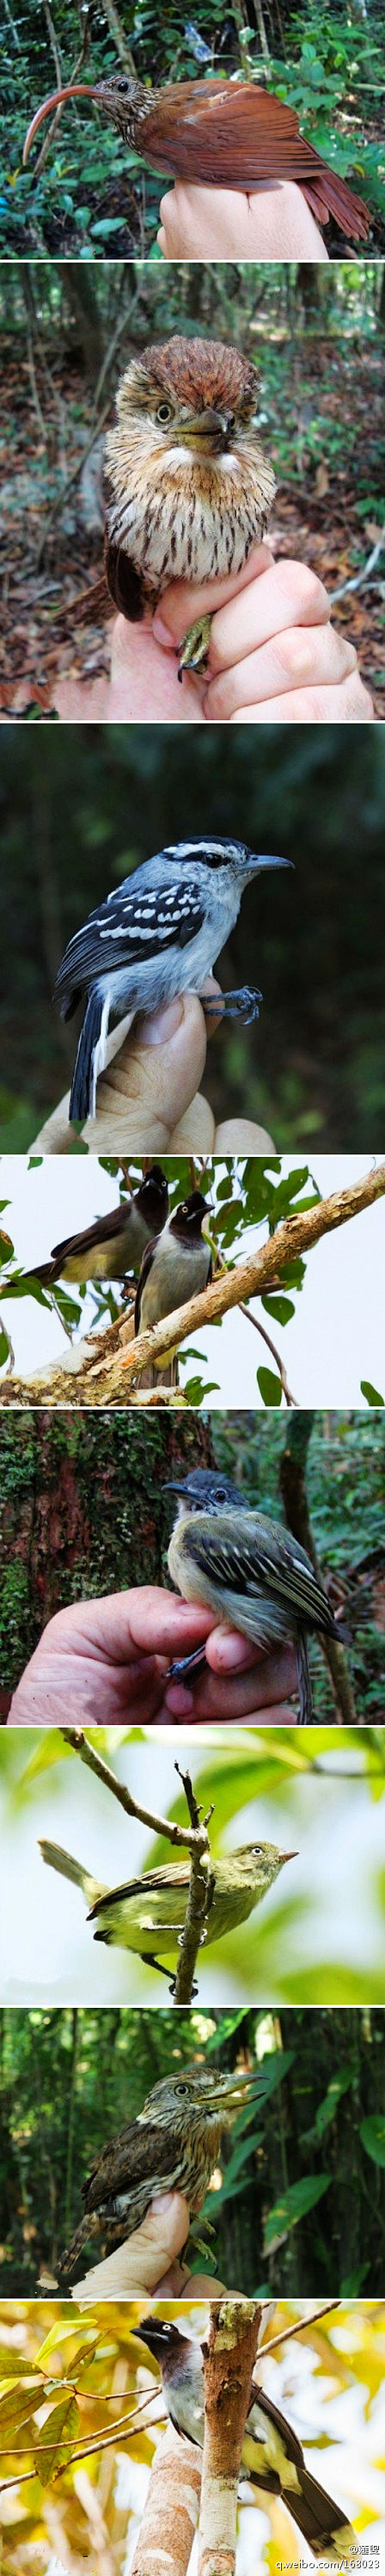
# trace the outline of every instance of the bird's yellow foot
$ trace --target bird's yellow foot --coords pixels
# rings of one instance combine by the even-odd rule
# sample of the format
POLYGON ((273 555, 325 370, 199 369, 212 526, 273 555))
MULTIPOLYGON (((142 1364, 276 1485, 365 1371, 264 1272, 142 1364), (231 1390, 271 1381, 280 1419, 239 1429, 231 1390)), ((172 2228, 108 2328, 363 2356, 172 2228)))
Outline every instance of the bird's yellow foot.
POLYGON ((207 665, 211 628, 211 616, 204 616, 191 625, 183 641, 180 652, 178 666, 178 679, 182 681, 183 671, 187 669, 201 673, 205 672, 207 665))

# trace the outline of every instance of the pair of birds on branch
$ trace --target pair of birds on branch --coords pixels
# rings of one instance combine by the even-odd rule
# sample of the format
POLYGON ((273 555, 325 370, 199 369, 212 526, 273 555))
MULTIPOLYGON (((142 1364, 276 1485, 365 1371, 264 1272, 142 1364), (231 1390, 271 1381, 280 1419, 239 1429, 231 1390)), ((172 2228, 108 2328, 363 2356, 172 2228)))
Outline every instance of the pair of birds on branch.
MULTIPOLYGON (((208 1215, 207 1199, 197 1187, 169 1213, 168 1183, 160 1165, 154 1163, 129 1199, 79 1233, 66 1238, 54 1248, 50 1260, 37 1266, 32 1274, 44 1288, 54 1287, 58 1280, 83 1282, 89 1279, 128 1282, 131 1275, 135 1297, 134 1322, 136 1335, 148 1330, 209 1284, 212 1274, 212 1249, 202 1230, 208 1215)), ((177 1382, 177 1362, 172 1356, 169 1366, 161 1358, 159 1367, 164 1385, 177 1382)), ((146 1370, 146 1383, 158 1378, 159 1370, 146 1370)))
POLYGON ((109 120, 130 150, 135 149, 146 164, 163 174, 193 183, 245 192, 286 180, 297 183, 321 228, 331 216, 347 238, 366 240, 371 221, 366 205, 322 158, 313 145, 301 136, 298 118, 292 107, 252 81, 228 81, 214 78, 178 83, 154 90, 122 71, 93 83, 74 80, 45 99, 31 121, 24 146, 23 163, 27 162, 32 144, 44 118, 72 98, 85 97, 109 120))
MULTIPOLYGON (((254 2371, 242 2447, 240 2479, 262 2495, 280 2498, 315 2558, 322 2556, 328 2561, 348 2560, 353 2549, 357 2553, 357 2539, 343 2509, 336 2504, 307 2468, 301 2444, 292 2426, 260 2384, 254 2371)), ((144 2345, 160 2368, 164 2401, 168 2417, 179 2435, 203 2448, 205 2415, 204 2361, 202 2347, 197 2338, 184 2334, 176 2324, 163 2322, 155 2315, 146 2316, 141 2326, 132 2329, 135 2339, 144 2345)))

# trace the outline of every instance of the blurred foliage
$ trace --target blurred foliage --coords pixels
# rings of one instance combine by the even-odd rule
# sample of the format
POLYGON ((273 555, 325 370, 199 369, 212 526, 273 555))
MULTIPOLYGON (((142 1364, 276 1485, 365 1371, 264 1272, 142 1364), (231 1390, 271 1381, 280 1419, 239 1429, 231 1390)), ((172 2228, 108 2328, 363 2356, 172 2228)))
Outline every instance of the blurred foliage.
MULTIPOLYGON (((385 1873, 376 1864, 376 1838, 371 1831, 371 1818, 385 1791, 385 1729, 366 1726, 358 1735, 350 1728, 276 1728, 264 1730, 213 1728, 204 1749, 191 1738, 188 1757, 195 1793, 204 1813, 213 1806, 209 1843, 214 1863, 256 1836, 291 1844, 297 1867, 282 1875, 255 1915, 212 1949, 199 1953, 196 1974, 203 2004, 214 1990, 221 2001, 262 2003, 316 2005, 382 2004, 385 1895, 385 1873), (350 1868, 352 1826, 361 1843, 360 1886, 353 1903, 350 1868), (331 1839, 339 1857, 338 1886, 331 1883, 329 1857, 331 1839), (360 1960, 360 1928, 365 1922, 364 1951, 360 1960), (366 1907, 372 1924, 367 1938, 366 1907)), ((95 1869, 92 1817, 85 1811, 85 1774, 76 1774, 79 1823, 64 1821, 62 1799, 68 1788, 68 1764, 79 1761, 56 1729, 7 1730, 0 1736, 0 1778, 3 1796, 3 1833, 11 1847, 15 1890, 20 1866, 20 1830, 25 1889, 24 1985, 15 1989, 28 2000, 55 1994, 55 1978, 48 1984, 49 1929, 56 1898, 55 1881, 45 1868, 42 1896, 40 1968, 29 1977, 28 1918, 30 1900, 24 1815, 30 1826, 29 1850, 33 1866, 36 1836, 54 1829, 56 1839, 82 1850, 87 1833, 87 1867, 95 1869)), ((159 1981, 131 1954, 109 1953, 109 1983, 102 2002, 159 2003, 159 1981)), ((122 1750, 137 1743, 137 1730, 87 1730, 87 1740, 108 1762, 115 1778, 134 1787, 131 1765, 122 1750)), ((132 1833, 127 1819, 126 1863, 114 1860, 114 1812, 100 1783, 97 1796, 106 1830, 106 1857, 102 1864, 103 1882, 111 1887, 133 1872, 132 1833)), ((150 1815, 153 1806, 151 1734, 144 1731, 137 1794, 150 1815)), ((147 1870, 177 1859, 164 1836, 150 1836, 140 1869, 147 1870)), ((94 1999, 95 1987, 87 1983, 87 1956, 93 1969, 90 1926, 81 1949, 76 1996, 86 2004, 94 1999)), ((187 1824, 186 1802, 182 1792, 172 1798, 158 1785, 156 1803, 169 1821, 187 1824)), ((67 1896, 69 1929, 75 1941, 82 1907, 72 1889, 67 1896)), ((3 1947, 4 1974, 13 1968, 12 1928, 3 1947)), ((157 1956, 164 1956, 160 1934, 157 1956)))
POLYGON ((113 884, 168 841, 206 833, 244 838, 252 848, 280 852, 294 862, 295 874, 283 872, 273 893, 268 873, 244 897, 240 918, 223 956, 223 982, 232 988, 246 979, 263 984, 264 1004, 256 1034, 232 1022, 209 1055, 208 1088, 216 1118, 237 1114, 262 1119, 279 1147, 293 1144, 308 1152, 312 1144, 374 1152, 385 1108, 382 951, 379 930, 383 901, 383 824, 385 745, 382 727, 258 727, 197 729, 192 766, 187 770, 184 728, 130 725, 48 728, 42 763, 40 729, 2 725, 0 934, 7 971, 0 1021, 6 1092, 0 1092, 0 1140, 3 1147, 28 1143, 39 1119, 61 1097, 74 1058, 74 1037, 50 1007, 54 975, 67 940, 113 884), (30 1100, 29 1136, 20 1134, 20 1096, 30 1100), (17 1138, 12 1127, 12 1100, 16 1103, 17 1138))
MULTIPOLYGON (((203 2212, 214 2226, 213 2248, 221 2281, 247 2294, 312 2295, 329 2289, 331 2276, 337 2291, 353 2297, 363 2285, 372 2296, 382 2291, 385 2208, 383 2157, 384 2118, 385 2028, 382 2009, 263 2012, 201 2012, 197 2006, 188 2013, 164 2011, 5 2011, 1 2016, 0 2224, 3 2248, 0 2289, 11 2296, 36 2288, 41 2264, 55 2272, 58 2257, 82 2212, 81 2185, 99 2150, 138 2112, 157 2079, 199 2057, 231 2070, 245 2050, 261 2077, 261 2100, 240 2113, 223 2145, 214 2192, 208 2192, 203 2212)), ((202 2256, 197 2254, 192 2267, 201 2274, 202 2256)))
MULTIPOLYGON (((233 1476, 249 1500, 282 1519, 281 1470, 292 1444, 293 1428, 307 1419, 300 1414, 231 1412, 221 1415, 146 1414, 146 1442, 140 1413, 32 1413, 26 1409, 0 1418, 0 1519, 1 1541, 0 1608, 1 1683, 5 1692, 14 1688, 47 1620, 65 1603, 119 1590, 129 1583, 160 1582, 165 1574, 169 1526, 162 1489, 177 1462, 215 1464, 233 1476)), ((347 1648, 359 1715, 376 1718, 383 1714, 383 1638, 380 1615, 384 1509, 385 1449, 384 1412, 313 1414, 307 1465, 306 1486, 313 1531, 322 1568, 353 1587, 354 1620, 347 1648), (371 1574, 378 1561, 380 1586, 378 1627, 371 1616, 371 1574)), ((317 1645, 311 1651, 317 1717, 326 1718, 334 1712, 328 1675, 317 1645)))
MULTIPOLYGON (((77 2576, 78 2566, 92 2564, 95 2576, 105 2576, 107 2544, 111 2575, 124 2576, 138 2496, 134 2466, 148 2464, 153 2452, 152 2403, 159 2390, 159 2373, 131 2335, 143 2318, 143 2302, 109 2303, 107 2339, 105 2309, 97 2304, 79 2320, 62 2300, 0 2302, 1 2363, 3 2382, 0 2409, 6 2487, 0 2495, 0 2522, 4 2523, 6 2563, 15 2576, 30 2576, 39 2550, 39 2576, 49 2576, 53 2538, 70 2576, 77 2576), (148 2371, 148 2429, 123 2426, 137 2400, 143 2407, 143 2363, 148 2371), (116 2464, 126 2463, 127 2499, 118 2501, 116 2464), (26 2484, 19 2484, 17 2465, 22 2438, 26 2484), (69 2412, 60 2428, 57 2415, 58 2400, 69 2412), (42 2451, 51 2434, 52 2460, 42 2451), (129 2462, 134 2463, 131 2493, 128 2484, 129 2462), (47 2409, 42 2429, 42 2403, 47 2409)), ((383 2364, 384 2324, 382 2304, 360 2299, 317 2321, 294 2300, 279 2300, 267 2324, 261 2328, 261 2360, 271 2337, 297 2328, 296 2336, 268 2361, 268 2389, 274 2400, 300 2428, 306 2422, 306 2444, 324 2452, 320 2475, 331 2488, 340 2466, 344 2493, 346 2414, 355 2421, 357 2479, 351 2507, 358 2538, 374 2523, 372 2469, 378 2458, 377 2414, 383 2364), (331 2442, 339 2441, 338 2468, 328 2463, 331 2442)), ((263 2497, 263 2513, 271 2523, 269 2576, 277 2576, 285 2546, 290 2548, 290 2566, 298 2564, 294 2526, 282 2515, 282 2543, 277 2526, 277 2507, 263 2497)), ((251 2524, 250 2570, 259 2538, 259 2497, 244 2492, 239 2509, 239 2529, 251 2524)), ((200 2337, 208 2328, 209 2305, 188 2305, 189 2328, 200 2337)), ((183 2327, 186 2311, 180 2300, 160 2301, 159 2312, 183 2327)), ((375 2489, 380 2495, 379 2461, 375 2489)))
MULTIPOLYGON (((344 1, 312 0, 311 7, 293 8, 291 0, 266 0, 256 13, 252 0, 230 0, 224 17, 223 0, 196 0, 191 21, 184 0, 168 0, 160 10, 156 0, 127 0, 119 13, 107 0, 91 0, 89 27, 92 40, 82 76, 91 81, 124 67, 152 85, 244 70, 295 106, 304 132, 343 176, 348 173, 369 201, 375 226, 373 247, 381 247, 380 211, 382 206, 380 97, 384 70, 383 20, 380 0, 357 0, 348 20, 344 1)), ((37 150, 24 174, 21 165, 26 125, 43 96, 57 85, 58 67, 64 82, 70 79, 78 61, 83 20, 75 0, 54 0, 52 15, 42 4, 32 13, 26 0, 6 0, 2 74, 4 105, 3 252, 45 251, 70 257, 105 256, 110 249, 127 258, 138 246, 154 248, 163 183, 146 173, 144 184, 141 164, 94 112, 73 102, 63 117, 41 176, 35 177, 37 150)), ((329 225, 330 245, 341 245, 341 236, 329 225)))

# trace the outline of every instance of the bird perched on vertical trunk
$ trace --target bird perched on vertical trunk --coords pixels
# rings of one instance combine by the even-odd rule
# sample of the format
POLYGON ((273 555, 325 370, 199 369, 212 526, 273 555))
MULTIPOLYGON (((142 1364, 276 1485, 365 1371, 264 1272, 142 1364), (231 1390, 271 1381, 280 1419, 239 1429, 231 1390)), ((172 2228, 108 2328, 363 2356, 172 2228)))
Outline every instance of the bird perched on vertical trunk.
MULTIPOLYGON (((167 342, 147 346, 127 367, 117 396, 117 421, 106 440, 109 493, 106 553, 107 580, 116 606, 128 620, 142 618, 146 604, 153 609, 173 579, 199 584, 240 572, 253 546, 265 533, 275 489, 274 473, 263 452, 256 426, 258 392, 255 366, 236 349, 224 343, 176 335, 167 342)), ((185 668, 204 669, 207 657, 211 620, 206 618, 191 626, 179 653, 179 677, 185 668)))
POLYGON ((108 2253, 121 2244, 141 2225, 153 2200, 169 2189, 186 2197, 191 2217, 197 2216, 220 2152, 221 2138, 249 2097, 262 2092, 261 2078, 252 2071, 227 2074, 215 2069, 195 2065, 158 2081, 145 2101, 142 2110, 100 2154, 83 2189, 85 2213, 57 2267, 66 2276, 72 2272, 85 2244, 101 2234, 108 2253))
MULTIPOLYGON (((296 1649, 300 1723, 310 1723, 314 1713, 307 1649, 307 1630, 338 1638, 338 1631, 329 1603, 306 1552, 291 1533, 266 1515, 249 1507, 231 1480, 199 1468, 183 1478, 168 1480, 168 1489, 178 1493, 177 1515, 168 1551, 168 1566, 173 1581, 185 1600, 206 1605, 265 1651, 292 1639, 296 1649)), ((201 1649, 197 1654, 172 1666, 174 1677, 205 1660, 201 1649)))
MULTIPOLYGON (((39 1846, 44 1861, 61 1875, 82 1889, 95 1940, 108 1946, 119 1946, 140 1955, 142 1961, 168 1977, 169 1970, 161 1966, 157 1951, 167 1954, 177 1949, 184 1927, 190 1880, 189 1852, 111 1890, 100 1884, 72 1855, 46 1839, 40 1839, 39 1846)), ((250 1915, 268 1893, 284 1864, 296 1855, 279 1849, 267 1842, 254 1842, 222 1857, 209 1854, 209 1902, 202 1942, 204 1947, 225 1936, 250 1915)))
POLYGON ((44 100, 31 121, 23 151, 24 165, 42 119, 69 98, 83 96, 100 108, 123 140, 157 171, 189 182, 250 193, 267 184, 287 180, 297 183, 321 228, 331 214, 340 230, 353 239, 366 239, 371 220, 365 203, 301 135, 296 110, 252 81, 197 80, 153 90, 122 71, 94 84, 73 81, 44 100))
MULTIPOLYGON (((200 1189, 194 1189, 186 1201, 180 1202, 153 1243, 149 1243, 143 1256, 135 1303, 135 1331, 137 1335, 148 1330, 209 1284, 212 1276, 212 1258, 210 1246, 205 1239, 202 1230, 207 1213, 207 1202, 200 1189)), ((175 1355, 169 1353, 153 1365, 147 1363, 143 1384, 153 1385, 161 1373, 163 1383, 178 1384, 178 1363, 175 1355)))
MULTIPOLYGON (((125 1035, 138 1013, 153 1014, 176 996, 190 991, 200 996, 208 1010, 207 981, 221 949, 237 921, 244 887, 263 870, 292 865, 288 860, 254 853, 242 842, 209 837, 166 846, 113 889, 70 940, 58 970, 55 990, 64 1020, 70 1017, 84 997, 86 1008, 77 1051, 69 1105, 69 1120, 81 1123, 95 1114, 97 1083, 112 1047, 108 1036, 110 1019, 125 1020, 125 1035)), ((221 1009, 252 1019, 258 1016, 261 993, 247 986, 227 995, 221 1009)))
MULTIPOLYGON (((291 2425, 254 2377, 243 2441, 240 2475, 263 2493, 281 2498, 307 2545, 314 2554, 333 2561, 348 2557, 351 2550, 357 2551, 356 2536, 342 2509, 337 2506, 307 2469, 301 2445, 291 2425)), ((178 2433, 202 2447, 204 2436, 204 2369, 201 2345, 181 2333, 178 2327, 149 2316, 140 2327, 131 2329, 136 2339, 144 2343, 160 2365, 164 2398, 168 2415, 178 2433)))
POLYGON ((53 1285, 62 1278, 80 1282, 90 1279, 122 1280, 129 1272, 138 1277, 146 1246, 152 1245, 166 1223, 168 1211, 168 1184, 159 1164, 153 1163, 136 1191, 110 1212, 97 1219, 86 1229, 64 1239, 54 1248, 50 1259, 31 1268, 31 1274, 44 1286, 53 1285))

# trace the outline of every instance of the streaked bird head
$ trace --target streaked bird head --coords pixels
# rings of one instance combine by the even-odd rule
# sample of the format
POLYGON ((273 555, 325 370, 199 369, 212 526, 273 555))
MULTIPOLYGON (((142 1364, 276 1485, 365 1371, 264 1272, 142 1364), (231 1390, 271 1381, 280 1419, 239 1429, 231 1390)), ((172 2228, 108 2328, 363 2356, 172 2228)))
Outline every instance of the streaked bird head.
POLYGON ((218 2125, 218 2116, 226 2124, 227 2118, 242 2108, 244 2100, 261 2088, 261 2078, 255 2069, 224 2072, 215 2067, 195 2066, 164 2078, 155 2086, 145 2102, 138 2119, 140 2125, 164 2124, 166 2130, 171 2123, 187 2129, 203 2123, 204 2127, 218 2125))
MULTIPOLYGON (((137 456, 139 438, 141 458, 160 463, 168 456, 173 459, 175 450, 187 449, 197 459, 219 458, 227 453, 238 454, 255 439, 258 402, 258 383, 255 366, 235 348, 218 341, 174 335, 164 343, 150 344, 127 366, 116 397, 120 442, 125 445, 128 460, 132 452, 137 456)), ((274 493, 274 476, 268 467, 272 498, 274 493)))

